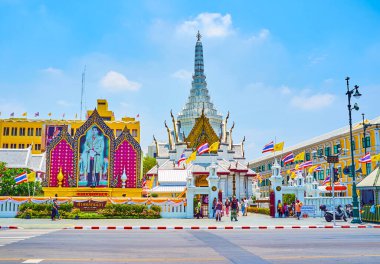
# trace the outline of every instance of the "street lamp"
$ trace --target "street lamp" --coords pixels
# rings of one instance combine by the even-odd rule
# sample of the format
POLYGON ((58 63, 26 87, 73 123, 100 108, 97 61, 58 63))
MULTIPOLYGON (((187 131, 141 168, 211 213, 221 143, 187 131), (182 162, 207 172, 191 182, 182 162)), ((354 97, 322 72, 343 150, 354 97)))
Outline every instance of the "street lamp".
POLYGON ((351 112, 353 109, 358 110, 360 109, 356 103, 352 109, 351 104, 351 96, 354 96, 357 100, 361 95, 358 89, 360 87, 356 84, 353 89, 349 89, 349 77, 346 77, 345 81, 346 79, 347 90, 346 94, 348 98, 348 103, 349 121, 350 135, 351 157, 351 169, 350 171, 352 179, 352 188, 353 210, 353 218, 352 223, 358 223, 358 224, 362 223, 360 217, 359 206, 357 194, 356 189, 355 168, 354 154, 353 149, 353 145, 352 124, 352 119, 351 112))

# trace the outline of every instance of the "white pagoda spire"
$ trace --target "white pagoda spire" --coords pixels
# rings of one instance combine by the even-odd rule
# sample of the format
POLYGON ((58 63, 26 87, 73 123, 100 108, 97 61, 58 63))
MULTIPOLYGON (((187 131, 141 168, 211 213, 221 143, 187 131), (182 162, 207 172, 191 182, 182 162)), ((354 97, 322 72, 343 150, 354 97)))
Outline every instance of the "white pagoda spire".
POLYGON ((203 48, 199 31, 198 32, 197 37, 197 41, 195 47, 194 73, 193 76, 192 87, 187 102, 178 116, 177 120, 180 121, 181 130, 185 135, 187 137, 194 125, 196 120, 202 113, 202 109, 204 108, 204 114, 208 117, 213 128, 216 134, 219 136, 221 132, 221 126, 223 118, 221 114, 218 114, 216 109, 210 99, 210 96, 207 87, 206 77, 204 71, 203 48))

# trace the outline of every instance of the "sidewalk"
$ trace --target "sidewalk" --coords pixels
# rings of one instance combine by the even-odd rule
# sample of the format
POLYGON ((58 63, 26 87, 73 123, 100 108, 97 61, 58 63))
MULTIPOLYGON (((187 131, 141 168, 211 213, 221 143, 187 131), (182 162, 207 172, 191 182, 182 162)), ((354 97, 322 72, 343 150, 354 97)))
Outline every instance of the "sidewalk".
MULTIPOLYGON (((91 227, 135 227, 137 230, 140 227, 150 227, 155 228, 160 227, 164 227, 168 228, 173 227, 181 227, 185 228, 198 227, 233 227, 237 228, 246 227, 257 228, 261 227, 272 228, 291 227, 295 228, 302 227, 311 227, 313 228, 326 226, 331 227, 333 223, 327 223, 324 218, 319 217, 313 218, 305 218, 298 220, 295 218, 272 218, 268 216, 259 214, 250 214, 247 216, 238 218, 238 222, 231 222, 228 217, 223 217, 221 222, 217 222, 213 219, 169 219, 165 218, 157 219, 78 219, 80 220, 65 219, 54 221, 47 219, 29 219, 7 218, 0 218, 0 226, 6 228, 11 226, 28 229, 56 229, 82 227, 91 229, 91 227)), ((351 219, 347 222, 341 221, 336 222, 338 227, 356 227, 359 225, 350 223, 351 219)), ((378 225, 364 223, 359 226, 366 226, 371 227, 378 225)))

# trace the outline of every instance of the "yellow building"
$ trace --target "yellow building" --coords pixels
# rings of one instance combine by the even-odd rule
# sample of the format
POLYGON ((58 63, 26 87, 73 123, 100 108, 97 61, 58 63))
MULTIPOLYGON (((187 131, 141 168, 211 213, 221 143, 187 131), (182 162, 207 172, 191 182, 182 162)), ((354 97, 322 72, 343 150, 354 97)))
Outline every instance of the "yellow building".
MULTIPOLYGON (((9 149, 23 149, 28 148, 32 143, 32 154, 39 154, 45 152, 46 146, 56 134, 56 132, 59 132, 63 125, 68 125, 68 131, 73 136, 78 128, 84 124, 85 120, 69 120, 39 119, 17 118, 9 118, 5 119, 0 119, 0 148, 9 149)), ((122 132, 125 126, 126 126, 132 136, 140 143, 140 121, 136 120, 132 117, 124 117, 120 120, 116 120, 113 111, 109 110, 107 100, 103 99, 97 99, 97 110, 100 115, 108 126, 113 130, 115 136, 119 136, 122 132)), ((86 116, 90 116, 93 111, 88 111, 86 116)))
MULTIPOLYGON (((293 152, 295 156, 305 150, 305 161, 313 160, 313 165, 321 165, 321 170, 313 173, 314 178, 321 184, 330 172, 329 165, 323 158, 318 157, 322 155, 328 156, 331 155, 337 155, 340 148, 345 151, 339 158, 339 163, 334 165, 338 170, 340 182, 348 187, 346 195, 351 196, 352 177, 343 173, 344 168, 351 166, 351 149, 349 127, 345 127, 305 141, 291 147, 285 148, 282 153, 278 152, 273 157, 273 153, 251 161, 249 163, 249 167, 259 173, 262 178, 260 190, 263 197, 268 197, 270 190, 270 183, 269 178, 271 175, 271 167, 275 157, 279 160, 288 153, 293 152)), ((376 162, 368 163, 358 163, 359 158, 363 157, 367 151, 372 155, 380 153, 380 132, 378 126, 372 125, 367 128, 365 137, 362 123, 353 124, 353 132, 354 154, 355 166, 356 170, 361 168, 362 172, 357 174, 357 182, 370 173, 376 167, 376 162)), ((287 171, 295 168, 296 163, 292 163, 282 167, 282 174, 286 183, 290 176, 287 171)), ((364 123, 373 124, 380 124, 380 116, 372 120, 368 120, 364 123)))

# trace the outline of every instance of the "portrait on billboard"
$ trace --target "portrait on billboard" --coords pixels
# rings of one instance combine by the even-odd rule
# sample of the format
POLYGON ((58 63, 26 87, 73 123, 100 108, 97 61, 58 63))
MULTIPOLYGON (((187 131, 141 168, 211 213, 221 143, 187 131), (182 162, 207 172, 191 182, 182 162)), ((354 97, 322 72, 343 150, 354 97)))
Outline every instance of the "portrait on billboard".
POLYGON ((43 139, 43 145, 44 143, 43 149, 46 149, 50 144, 55 137, 57 137, 62 130, 63 129, 63 125, 46 125, 44 133, 45 133, 43 139))
POLYGON ((97 125, 92 125, 88 130, 79 140, 80 145, 79 150, 79 186, 94 187, 108 187, 109 163, 109 146, 110 142, 109 139, 97 125))

